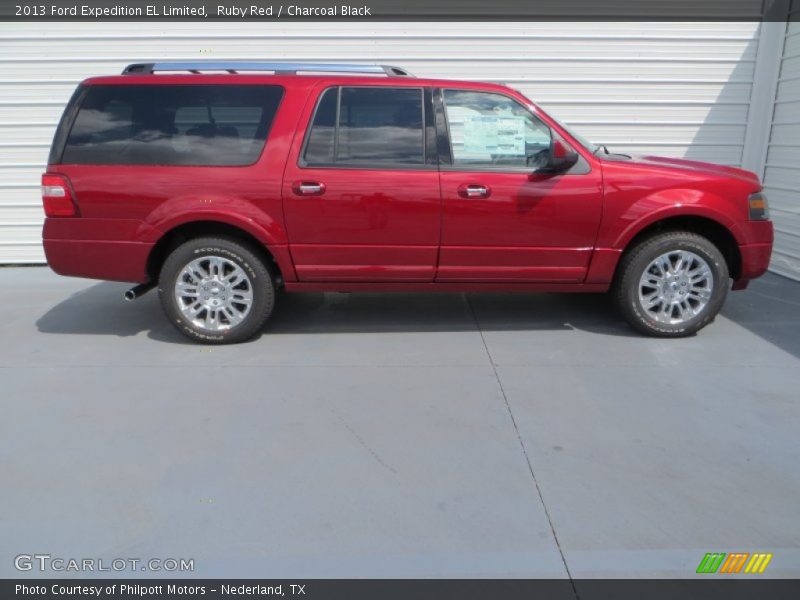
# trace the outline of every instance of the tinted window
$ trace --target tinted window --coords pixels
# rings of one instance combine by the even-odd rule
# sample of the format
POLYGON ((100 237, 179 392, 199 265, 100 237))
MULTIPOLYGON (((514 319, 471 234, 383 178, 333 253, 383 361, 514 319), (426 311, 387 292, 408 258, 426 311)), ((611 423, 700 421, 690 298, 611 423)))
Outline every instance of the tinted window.
POLYGON ((535 168, 539 162, 545 159, 551 143, 551 133, 548 127, 523 106, 514 100, 501 94, 455 90, 445 90, 444 95, 454 165, 500 167, 505 166, 535 168))
POLYGON ((253 164, 260 154, 282 95, 282 89, 276 86, 212 85, 118 85, 114 86, 92 86, 88 88, 68 137, 61 162, 84 164, 214 165, 225 166, 253 164))
POLYGON ((425 162, 423 124, 423 94, 421 89, 374 87, 354 87, 328 90, 320 100, 309 135, 304 158, 307 164, 375 165, 380 164, 420 165, 425 162), (339 97, 338 121, 336 111, 337 93, 339 97))
POLYGON ((336 111, 339 88, 332 88, 325 91, 317 106, 304 155, 305 161, 309 164, 329 164, 334 162, 334 139, 336 120, 336 111))

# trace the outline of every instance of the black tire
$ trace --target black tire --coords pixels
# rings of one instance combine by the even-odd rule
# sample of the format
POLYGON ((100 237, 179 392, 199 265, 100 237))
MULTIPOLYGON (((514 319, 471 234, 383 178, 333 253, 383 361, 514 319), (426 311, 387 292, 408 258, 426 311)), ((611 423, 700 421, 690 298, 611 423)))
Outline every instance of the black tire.
POLYGON ((653 235, 639 242, 626 253, 621 260, 612 292, 615 301, 624 317, 634 329, 647 335, 658 337, 682 337, 694 334, 714 320, 725 300, 729 287, 729 271, 724 257, 718 248, 706 238, 694 233, 682 231, 670 231, 653 235), (713 283, 710 296, 705 306, 695 315, 679 323, 666 323, 658 320, 643 305, 639 298, 640 280, 651 263, 664 254, 678 251, 689 251, 703 259, 710 269, 713 283))
MULTIPOLYGON (((249 246, 237 240, 223 237, 203 237, 190 240, 177 247, 166 259, 159 274, 158 289, 159 297, 166 316, 179 331, 194 341, 210 344, 227 344, 245 341, 258 333, 272 312, 275 300, 275 286, 273 277, 268 267, 249 246), (184 268, 195 260, 213 256, 223 258, 239 267, 249 280, 246 284, 252 293, 252 303, 249 310, 240 322, 233 324, 229 320, 227 329, 216 331, 205 329, 192 322, 182 311, 175 293, 175 287, 184 268)), ((218 320, 224 320, 228 316, 222 315, 218 320)))

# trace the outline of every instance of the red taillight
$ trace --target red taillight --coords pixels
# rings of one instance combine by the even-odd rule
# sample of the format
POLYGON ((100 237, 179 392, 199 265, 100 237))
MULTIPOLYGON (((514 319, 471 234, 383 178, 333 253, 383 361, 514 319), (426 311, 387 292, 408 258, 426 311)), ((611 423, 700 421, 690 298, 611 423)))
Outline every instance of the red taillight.
POLYGON ((77 208, 73 200, 71 189, 68 179, 64 175, 43 174, 41 182, 41 190, 45 214, 49 217, 68 217, 77 215, 77 208))

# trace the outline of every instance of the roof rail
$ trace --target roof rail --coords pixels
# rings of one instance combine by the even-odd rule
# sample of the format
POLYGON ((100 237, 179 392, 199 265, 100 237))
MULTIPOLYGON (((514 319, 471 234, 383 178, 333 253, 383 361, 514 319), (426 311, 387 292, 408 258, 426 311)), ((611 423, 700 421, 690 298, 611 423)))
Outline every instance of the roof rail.
POLYGON ((203 71, 226 71, 230 73, 237 73, 243 71, 271 71, 277 74, 296 74, 300 72, 349 73, 364 74, 384 74, 391 77, 414 77, 407 70, 398 67, 389 65, 346 64, 324 63, 308 63, 237 61, 181 61, 177 62, 143 63, 130 64, 123 70, 122 74, 152 74, 158 71, 188 71, 192 73, 199 73, 203 71))

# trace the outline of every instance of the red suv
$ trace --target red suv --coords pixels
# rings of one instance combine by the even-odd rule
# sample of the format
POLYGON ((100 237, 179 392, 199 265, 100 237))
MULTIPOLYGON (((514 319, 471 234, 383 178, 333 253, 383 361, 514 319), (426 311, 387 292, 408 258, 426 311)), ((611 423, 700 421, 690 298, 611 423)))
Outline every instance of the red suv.
POLYGON ((43 236, 48 263, 59 274, 139 283, 125 295, 131 300, 157 285, 166 316, 187 336, 208 343, 240 342, 258 332, 272 312, 276 291, 328 291, 391 290, 613 292, 623 315, 639 332, 671 338, 696 332, 715 318, 732 283, 738 290, 767 270, 774 234, 757 175, 741 169, 678 159, 626 156, 589 143, 511 88, 496 84, 415 78, 397 67, 354 65, 204 62, 130 65, 120 76, 89 78, 78 87, 59 124, 41 186, 46 219, 43 236))

